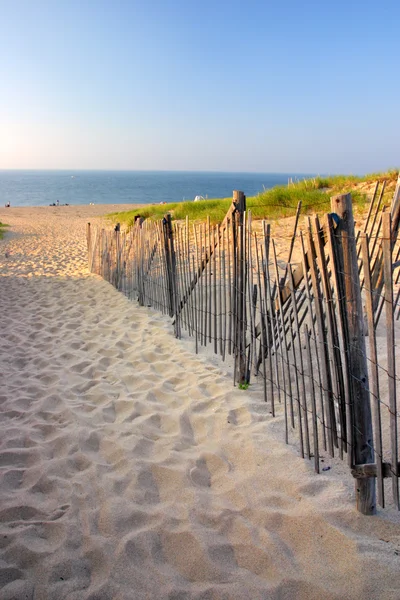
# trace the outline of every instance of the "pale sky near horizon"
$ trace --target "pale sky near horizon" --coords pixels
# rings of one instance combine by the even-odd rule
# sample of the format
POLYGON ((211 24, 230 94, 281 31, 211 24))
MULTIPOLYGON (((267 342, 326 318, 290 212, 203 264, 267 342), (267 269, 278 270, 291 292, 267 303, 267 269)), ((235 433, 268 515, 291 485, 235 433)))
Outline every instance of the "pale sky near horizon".
POLYGON ((365 173, 399 166, 399 93, 398 60, 400 55, 399 4, 393 1, 301 1, 150 0, 146 1, 60 0, 0 0, 0 168, 201 170, 316 173, 365 173))

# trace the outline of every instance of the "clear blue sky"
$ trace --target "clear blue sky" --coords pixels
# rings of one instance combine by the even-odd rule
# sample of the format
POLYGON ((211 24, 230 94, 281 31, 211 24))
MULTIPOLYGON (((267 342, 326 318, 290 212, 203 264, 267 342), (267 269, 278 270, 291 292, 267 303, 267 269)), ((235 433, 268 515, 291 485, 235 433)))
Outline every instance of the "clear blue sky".
POLYGON ((281 172, 362 173, 399 166, 400 126, 399 109, 400 95, 399 60, 400 54, 399 3, 391 0, 280 1, 170 0, 79 0, 0 0, 0 168, 151 169, 281 172))

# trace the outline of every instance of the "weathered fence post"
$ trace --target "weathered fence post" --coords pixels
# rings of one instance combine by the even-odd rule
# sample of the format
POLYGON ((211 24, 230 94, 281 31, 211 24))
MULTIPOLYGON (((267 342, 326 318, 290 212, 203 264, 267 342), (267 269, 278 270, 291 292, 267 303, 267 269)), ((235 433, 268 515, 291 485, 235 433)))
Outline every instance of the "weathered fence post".
POLYGON ((175 336, 179 338, 181 334, 180 331, 180 316, 177 310, 177 295, 176 272, 176 260, 173 236, 173 229, 172 227, 171 214, 166 214, 163 220, 164 239, 167 275, 168 296, 169 302, 169 314, 171 317, 175 315, 175 336))
POLYGON ((140 226, 140 220, 135 221, 136 235, 136 242, 137 254, 136 259, 137 267, 136 265, 137 276, 138 302, 140 306, 144 306, 145 298, 144 275, 144 267, 143 263, 144 259, 144 236, 142 228, 140 226))
POLYGON ((235 290, 237 299, 236 306, 236 360, 237 380, 239 384, 243 384, 248 383, 248 379, 246 355, 246 306, 245 255, 245 246, 246 240, 244 228, 244 215, 246 208, 246 198, 243 192, 235 190, 233 192, 233 203, 235 206, 235 222, 236 236, 234 236, 234 244, 236 237, 237 249, 233 248, 236 253, 238 265, 236 273, 235 290))
MULTIPOLYGON (((342 279, 346 305, 346 318, 345 323, 350 381, 350 409, 353 423, 347 423, 348 427, 353 425, 354 454, 353 458, 355 465, 374 463, 372 421, 368 380, 368 373, 364 332, 364 325, 361 294, 361 287, 358 271, 357 252, 351 194, 335 196, 331 198, 331 210, 340 217, 335 236, 339 246, 338 250, 343 261, 342 266, 343 270, 337 274, 342 279)), ((360 512, 366 515, 376 514, 375 485, 375 478, 371 477, 355 479, 355 485, 357 508, 360 512)))
POLYGON ((395 351, 396 345, 395 341, 394 320, 393 297, 393 257, 392 255, 394 244, 392 236, 392 221, 390 213, 383 214, 383 237, 382 241, 385 294, 387 351, 388 363, 387 369, 388 373, 390 416, 391 463, 391 471, 393 498, 395 506, 399 510, 398 460, 398 441, 397 412, 396 384, 395 351))
POLYGON ((90 222, 88 222, 86 228, 87 246, 88 250, 90 250, 91 242, 91 226, 90 222))
POLYGON ((113 283, 117 290, 120 290, 121 271, 120 256, 120 223, 117 223, 114 229, 115 235, 115 268, 114 279, 113 283))
POLYGON ((87 249, 88 253, 88 266, 90 273, 92 269, 92 258, 91 237, 91 226, 89 221, 86 226, 87 249))
POLYGON ((174 303, 172 281, 171 265, 170 250, 169 238, 172 234, 171 217, 168 213, 163 219, 162 223, 163 225, 164 242, 165 256, 166 266, 167 282, 168 304, 168 308, 169 316, 172 317, 174 313, 174 303))

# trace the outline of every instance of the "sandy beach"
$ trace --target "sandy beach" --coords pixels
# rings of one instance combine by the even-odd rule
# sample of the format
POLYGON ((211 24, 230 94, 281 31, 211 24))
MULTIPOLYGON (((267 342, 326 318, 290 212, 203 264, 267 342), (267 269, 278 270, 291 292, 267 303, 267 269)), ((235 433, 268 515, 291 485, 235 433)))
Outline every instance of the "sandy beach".
POLYGON ((191 340, 175 340, 169 319, 150 309, 139 307, 87 269, 85 228, 106 213, 118 210, 116 205, 0 208, 0 221, 11 225, 0 245, 0 414, 0 600, 295 600, 398 600, 400 596, 400 516, 392 509, 379 510, 376 517, 365 517, 356 512, 353 481, 335 461, 328 472, 316 476, 310 463, 300 458, 296 447, 284 445, 282 416, 273 420, 258 388, 241 391, 232 386, 231 367, 206 354, 195 355, 191 340))

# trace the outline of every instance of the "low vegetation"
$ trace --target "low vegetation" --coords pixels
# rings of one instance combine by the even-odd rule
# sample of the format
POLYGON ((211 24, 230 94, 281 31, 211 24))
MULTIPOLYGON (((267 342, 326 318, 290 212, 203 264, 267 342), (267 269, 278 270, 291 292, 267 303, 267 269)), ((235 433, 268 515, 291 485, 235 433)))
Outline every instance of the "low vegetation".
MULTIPOLYGON (((387 182, 387 196, 391 195, 398 176, 399 170, 391 170, 383 173, 373 173, 363 177, 338 175, 329 177, 318 177, 307 179, 290 181, 287 186, 279 186, 260 192, 257 196, 247 198, 247 207, 255 219, 272 219, 293 216, 300 200, 302 203, 302 214, 330 212, 330 196, 337 194, 351 192, 354 207, 361 212, 369 200, 368 195, 372 188, 374 182, 387 182)), ((139 215, 147 219, 161 219, 168 211, 174 220, 179 220, 188 217, 192 221, 203 221, 210 217, 211 223, 217 223, 222 221, 231 203, 232 198, 224 198, 192 202, 170 203, 166 205, 149 205, 135 210, 109 214, 114 222, 119 222, 129 227, 133 224, 135 216, 139 215)))
POLYGON ((5 224, 0 222, 0 240, 3 239, 4 234, 5 230, 5 228, 8 226, 5 224))

